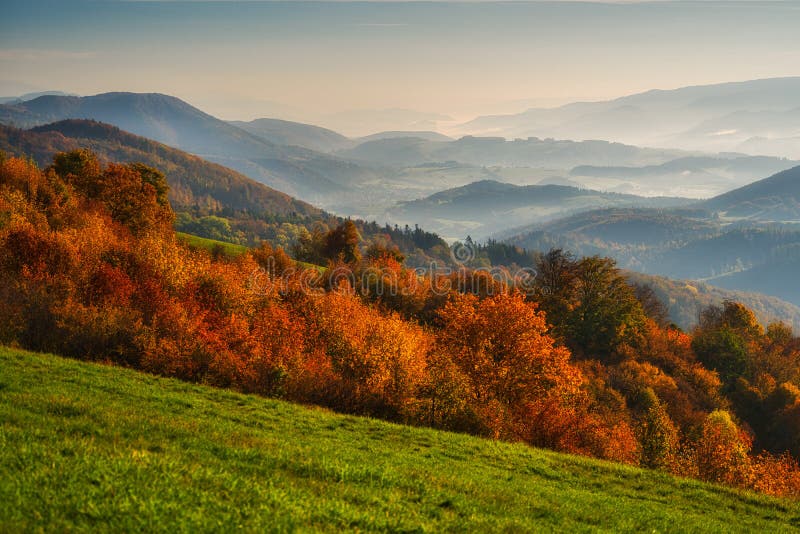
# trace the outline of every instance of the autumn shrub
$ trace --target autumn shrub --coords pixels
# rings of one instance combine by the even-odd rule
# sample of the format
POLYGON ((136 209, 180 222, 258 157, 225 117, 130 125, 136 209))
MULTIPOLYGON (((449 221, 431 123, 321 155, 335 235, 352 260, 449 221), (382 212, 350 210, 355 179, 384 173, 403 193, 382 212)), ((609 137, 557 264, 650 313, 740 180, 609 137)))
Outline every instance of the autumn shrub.
POLYGON ((778 456, 762 453, 755 457, 752 462, 752 482, 750 487, 755 490, 764 493, 777 496, 788 496, 800 499, 800 463, 787 452, 778 456))
POLYGON ((721 410, 717 410, 708 415, 701 429, 701 434, 695 444, 695 455, 699 478, 709 481, 747 487, 750 483, 751 471, 751 459, 749 455, 752 439, 738 427, 728 412, 721 410))
POLYGON ((518 430, 520 438, 533 446, 632 464, 640 463, 640 447, 632 428, 625 421, 608 422, 598 415, 590 412, 586 403, 567 404, 551 399, 528 403, 519 413, 518 430))
POLYGON ((339 390, 339 402, 344 404, 335 408, 393 418, 402 417, 413 400, 416 390, 424 380, 425 362, 430 343, 429 336, 420 328, 406 322, 394 314, 383 315, 376 309, 365 305, 346 285, 339 289, 307 301, 306 312, 315 335, 314 342, 322 345, 335 373, 339 390))

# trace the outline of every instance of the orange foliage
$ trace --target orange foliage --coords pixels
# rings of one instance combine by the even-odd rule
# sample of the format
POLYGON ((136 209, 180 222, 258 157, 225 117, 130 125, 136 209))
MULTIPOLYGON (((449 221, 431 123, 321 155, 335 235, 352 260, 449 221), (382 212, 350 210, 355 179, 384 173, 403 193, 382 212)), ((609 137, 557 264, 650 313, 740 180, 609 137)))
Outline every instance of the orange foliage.
MULTIPOLYGON (((705 313, 703 326, 692 336, 641 318, 634 302, 624 302, 636 331, 635 342, 614 344, 613 358, 572 360, 563 331, 557 343, 540 308, 485 272, 461 271, 427 280, 402 265, 402 257, 388 248, 373 247, 360 264, 356 227, 347 223, 330 235, 326 257, 335 258, 329 270, 357 268, 346 276, 330 278, 300 267, 281 250, 266 244, 234 260, 225 260, 179 245, 170 229, 172 215, 162 174, 141 165, 101 165, 90 152, 79 151, 57 156, 52 167, 43 171, 21 158, 0 161, 0 341, 79 358, 107 361, 169 376, 330 407, 337 410, 517 440, 552 449, 668 469, 676 473, 782 495, 800 495, 800 468, 790 455, 762 453, 761 449, 798 454, 800 443, 800 343, 786 326, 774 325, 764 332, 746 309, 732 304, 705 313), (724 372, 725 383, 696 357, 693 346, 724 372), (731 358, 719 360, 716 346, 729 346, 731 358), (739 367, 747 372, 740 377, 730 373, 739 367)), ((609 280, 620 295, 629 295, 615 270, 609 280)), ((599 277, 591 290, 601 296, 605 278, 599 277)), ((583 321, 580 332, 589 342, 593 332, 583 321)), ((552 310, 571 311, 550 301, 552 310)))
POLYGON ((536 305, 526 302, 522 294, 503 294, 482 299, 470 294, 453 296, 440 313, 442 326, 438 341, 439 350, 448 353, 466 381, 466 390, 487 427, 497 436, 514 434, 509 424, 515 417, 515 413, 530 403, 548 400, 567 402, 578 394, 583 381, 580 371, 569 363, 570 355, 566 349, 555 346, 553 339, 547 335, 547 327, 544 315, 536 310, 536 305))
POLYGON ((408 411, 416 390, 425 378, 426 358, 431 342, 430 337, 420 328, 406 322, 393 313, 387 315, 367 306, 346 287, 309 300, 305 309, 317 342, 322 344, 339 383, 341 402, 347 403, 352 411, 356 405, 363 405, 370 412, 378 411, 387 416, 403 415, 408 411))

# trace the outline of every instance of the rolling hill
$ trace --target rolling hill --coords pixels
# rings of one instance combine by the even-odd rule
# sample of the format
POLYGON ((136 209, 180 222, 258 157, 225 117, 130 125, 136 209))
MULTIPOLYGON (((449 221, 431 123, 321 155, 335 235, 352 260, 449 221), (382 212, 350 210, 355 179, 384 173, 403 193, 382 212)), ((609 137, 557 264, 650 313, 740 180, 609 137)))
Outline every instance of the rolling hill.
POLYGON ((141 162, 159 169, 166 174, 170 189, 170 200, 175 210, 198 209, 215 213, 225 209, 259 215, 314 217, 322 214, 321 210, 268 187, 234 171, 165 145, 121 130, 113 126, 89 120, 66 120, 28 130, 21 130, 0 125, 0 149, 8 154, 33 157, 41 167, 48 165, 56 152, 88 147, 106 161, 121 162, 141 162))
POLYGON ((72 361, 0 347, 0 467, 0 528, 11 531, 112 530, 118 532, 223 530, 233 525, 245 531, 342 530, 375 531, 729 531, 733 517, 739 530, 782 533, 800 526, 799 504, 636 468, 461 435, 385 423, 151 376, 124 369, 72 361))
POLYGON ((730 219, 746 219, 762 221, 786 222, 800 222, 800 165, 774 175, 770 177, 716 197, 706 202, 704 206, 708 209, 720 212, 721 216, 730 219))
POLYGON ((374 172, 348 161, 304 148, 277 145, 242 129, 209 115, 177 98, 161 94, 117 93, 105 93, 93 96, 81 97, 49 95, 13 105, 0 105, 0 123, 18 127, 28 128, 66 119, 90 119, 108 123, 130 132, 200 156, 206 159, 225 165, 269 186, 305 200, 315 202, 338 193, 344 193, 361 180, 374 179, 374 172))
POLYGON ((594 191, 561 185, 539 185, 519 186, 491 180, 482 180, 464 186, 446 190, 419 200, 401 203, 388 213, 393 219, 411 223, 417 223, 453 238, 463 238, 468 232, 474 237, 481 238, 510 227, 555 219, 578 212, 613 206, 630 206, 666 208, 690 204, 691 200, 675 198, 648 198, 594 191))

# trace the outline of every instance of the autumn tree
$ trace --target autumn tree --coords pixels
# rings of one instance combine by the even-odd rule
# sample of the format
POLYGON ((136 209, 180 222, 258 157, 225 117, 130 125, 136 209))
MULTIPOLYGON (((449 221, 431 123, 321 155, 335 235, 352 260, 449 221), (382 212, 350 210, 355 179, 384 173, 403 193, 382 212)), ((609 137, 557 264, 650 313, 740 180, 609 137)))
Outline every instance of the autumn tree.
POLYGON ((353 222, 348 219, 332 230, 325 236, 323 252, 327 258, 334 261, 339 260, 349 264, 357 264, 361 257, 358 245, 361 239, 358 230, 353 222))
POLYGON ((699 477, 704 480, 742 486, 746 486, 750 481, 750 462, 749 454, 751 443, 748 435, 740 429, 727 411, 717 410, 709 414, 701 429, 701 435, 695 446, 695 451, 699 477))
POLYGON ((422 329, 404 321, 396 314, 383 314, 378 310, 363 304, 358 296, 343 288, 307 300, 303 309, 316 335, 313 343, 318 344, 329 360, 337 382, 335 390, 330 390, 329 406, 340 410, 394 418, 405 418, 413 409, 413 402, 418 388, 425 379, 426 360, 430 339, 422 329))
POLYGON ((553 249, 539 257, 535 264, 536 275, 533 285, 534 294, 533 296, 547 316, 549 323, 554 327, 554 333, 563 339, 567 334, 570 315, 576 304, 576 297, 577 261, 573 255, 560 249, 553 249))
POLYGON ((481 409, 486 424, 497 436, 505 432, 504 426, 515 417, 513 412, 528 403, 552 398, 566 400, 577 393, 583 381, 581 373, 569 363, 570 356, 567 349, 556 347, 552 338, 548 336, 545 316, 518 293, 502 294, 482 299, 470 294, 453 296, 440 313, 442 323, 438 343, 441 350, 449 352, 467 381, 467 389, 472 399, 481 409))

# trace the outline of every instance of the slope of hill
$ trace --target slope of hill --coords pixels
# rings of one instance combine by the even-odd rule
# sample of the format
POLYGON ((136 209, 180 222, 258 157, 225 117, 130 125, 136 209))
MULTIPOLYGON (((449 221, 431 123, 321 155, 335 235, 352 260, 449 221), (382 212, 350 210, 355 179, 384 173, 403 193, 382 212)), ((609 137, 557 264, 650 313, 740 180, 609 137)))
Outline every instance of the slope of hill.
POLYGON ((389 424, 145 375, 125 370, 0 348, 0 427, 4 446, 0 450, 0 501, 0 527, 9 531, 64 530, 164 531, 222 529, 234 525, 243 530, 290 531, 300 529, 382 531, 507 530, 728 531, 735 517, 737 529, 766 532, 788 531, 800 526, 800 506, 796 503, 672 477, 662 473, 455 434, 389 424))
POLYGON ((791 302, 800 303, 800 286, 797 282, 798 273, 800 273, 800 244, 794 243, 788 251, 768 262, 763 263, 746 270, 730 272, 713 278, 710 282, 723 288, 734 288, 745 287, 752 291, 756 291, 771 295, 778 295, 791 302))
POLYGON ((690 204, 691 200, 675 198, 649 198, 595 191, 560 185, 539 185, 519 186, 491 180, 482 180, 464 186, 446 190, 419 200, 401 203, 389 213, 392 218, 404 222, 420 224, 445 235, 460 238, 469 233, 474 237, 483 237, 505 228, 550 220, 578 212, 613 206, 629 206, 666 208, 690 204))
POLYGON ((0 125, 0 149, 11 155, 25 155, 33 157, 41 166, 49 165, 55 152, 73 150, 79 148, 89 148, 107 161, 120 162, 141 162, 159 169, 166 174, 170 189, 170 200, 176 210, 198 208, 202 211, 218 212, 224 209, 245 211, 258 216, 267 214, 279 216, 318 216, 322 213, 319 209, 266 186, 234 171, 157 142, 134 135, 109 125, 87 120, 66 120, 25 131, 0 125))
POLYGON ((741 151, 747 148, 747 139, 760 137, 763 141, 760 152, 798 159, 800 155, 800 144, 776 145, 773 151, 768 140, 796 138, 800 132, 796 122, 782 118, 765 124, 762 120, 774 116, 789 116, 796 112, 800 103, 800 76, 689 87, 672 90, 655 90, 607 101, 575 103, 552 109, 532 109, 516 114, 480 117, 457 128, 458 133, 477 135, 501 135, 508 138, 536 136, 575 139, 603 139, 648 146, 667 146, 692 150, 717 151, 741 151))
MULTIPOLYGON (((576 236, 584 238, 588 241, 604 241, 621 245, 631 245, 654 248, 664 241, 683 242, 709 235, 716 235, 720 228, 719 223, 709 219, 705 211, 692 209, 670 210, 625 209, 603 209, 588 211, 553 221, 543 225, 535 225, 510 231, 514 238, 524 239, 526 235, 576 236)), ((526 246, 520 241, 520 246, 526 246)))
POLYGON ((0 123, 21 127, 31 127, 65 119, 92 119, 111 124, 131 133, 152 139, 225 165, 281 191, 313 202, 332 194, 348 191, 350 186, 359 181, 374 178, 373 172, 341 159, 304 148, 277 145, 205 113, 177 98, 163 94, 107 93, 86 97, 43 96, 30 101, 12 105, 0 105, 0 123))
POLYGON ((297 146, 321 152, 331 152, 352 146, 353 142, 344 136, 326 128, 300 123, 276 119, 263 118, 250 121, 230 121, 230 123, 265 140, 278 145, 297 146))
POLYGON ((708 201, 704 204, 708 209, 716 211, 726 218, 738 219, 742 218, 763 221, 800 221, 800 165, 774 175, 770 177, 716 197, 708 201))
MULTIPOLYGON (((701 311, 712 305, 720 306, 726 301, 733 301, 741 303, 754 312, 761 324, 766 326, 774 322, 783 322, 792 327, 795 332, 800 332, 800 307, 779 298, 756 292, 732 290, 698 281, 674 280, 663 277, 629 271, 625 273, 631 283, 651 287, 659 299, 667 308, 670 320, 685 331, 689 331, 697 325, 701 311)), ((715 280, 715 284, 720 282, 715 280)))

